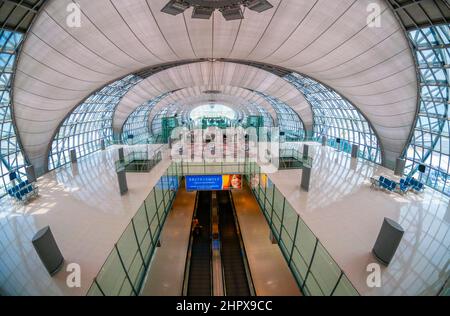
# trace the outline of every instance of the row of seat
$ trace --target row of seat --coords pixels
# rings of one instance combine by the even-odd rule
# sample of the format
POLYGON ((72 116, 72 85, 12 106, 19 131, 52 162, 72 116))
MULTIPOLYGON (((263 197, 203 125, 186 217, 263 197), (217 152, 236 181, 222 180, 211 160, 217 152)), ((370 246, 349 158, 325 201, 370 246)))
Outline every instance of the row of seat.
POLYGON ((405 178, 400 180, 400 184, 383 176, 380 176, 379 179, 371 178, 372 187, 382 188, 383 189, 390 192, 396 192, 401 194, 405 194, 412 190, 413 191, 418 193, 422 192, 425 188, 424 184, 414 178, 410 177, 405 178))
POLYGON ((21 202, 26 202, 32 198, 38 195, 38 190, 37 186, 27 180, 20 182, 16 185, 9 188, 7 191, 10 196, 21 202))

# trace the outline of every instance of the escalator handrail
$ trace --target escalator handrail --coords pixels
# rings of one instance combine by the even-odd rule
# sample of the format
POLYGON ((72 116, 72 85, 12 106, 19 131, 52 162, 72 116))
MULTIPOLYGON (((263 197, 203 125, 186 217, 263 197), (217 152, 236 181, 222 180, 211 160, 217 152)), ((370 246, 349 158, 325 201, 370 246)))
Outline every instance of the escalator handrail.
POLYGON ((251 297, 252 296, 256 296, 256 291, 252 278, 250 266, 248 260, 246 249, 243 240, 242 236, 239 222, 236 211, 233 197, 231 192, 232 191, 228 192, 233 213, 235 221, 236 229, 236 233, 237 233, 241 248, 241 252, 243 259, 244 266, 251 297))
POLYGON ((189 279, 190 273, 190 266, 192 250, 193 243, 194 237, 192 233, 193 229, 193 221, 196 216, 197 209, 199 196, 199 193, 197 192, 195 201, 194 206, 194 210, 191 222, 189 234, 189 244, 186 256, 183 284, 182 287, 182 296, 187 296, 188 292, 189 279))
POLYGON ((212 222, 212 217, 213 203, 212 194, 211 192, 210 199, 210 217, 209 234, 209 238, 210 254, 209 252, 210 260, 210 287, 211 291, 210 295, 212 296, 214 293, 213 294, 214 289, 213 264, 212 260, 213 248, 213 240, 212 235, 213 231, 212 222))

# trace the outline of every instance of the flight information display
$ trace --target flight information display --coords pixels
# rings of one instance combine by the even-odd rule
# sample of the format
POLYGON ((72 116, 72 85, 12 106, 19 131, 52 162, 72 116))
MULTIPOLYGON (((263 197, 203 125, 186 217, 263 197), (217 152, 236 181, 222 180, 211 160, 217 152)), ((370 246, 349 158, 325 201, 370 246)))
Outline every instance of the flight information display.
POLYGON ((193 175, 191 176, 186 176, 186 191, 215 191, 237 189, 242 189, 242 175, 193 175))

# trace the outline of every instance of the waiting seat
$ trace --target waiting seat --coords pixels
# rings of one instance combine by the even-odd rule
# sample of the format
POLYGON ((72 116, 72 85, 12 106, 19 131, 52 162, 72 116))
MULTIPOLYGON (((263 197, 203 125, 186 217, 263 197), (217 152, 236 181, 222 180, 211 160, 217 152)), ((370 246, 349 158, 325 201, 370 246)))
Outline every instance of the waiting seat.
POLYGON ((7 193, 16 200, 20 202, 24 203, 28 202, 31 198, 36 197, 38 194, 38 188, 35 184, 31 183, 27 180, 25 180, 14 186, 7 189, 7 193))

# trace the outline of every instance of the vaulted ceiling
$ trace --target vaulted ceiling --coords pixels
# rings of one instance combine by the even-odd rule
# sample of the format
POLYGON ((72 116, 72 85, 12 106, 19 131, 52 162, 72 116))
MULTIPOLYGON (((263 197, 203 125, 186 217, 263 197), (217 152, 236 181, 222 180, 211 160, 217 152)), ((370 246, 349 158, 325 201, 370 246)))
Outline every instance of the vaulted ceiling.
MULTIPOLYGON (((217 12, 211 20, 195 20, 190 18, 190 10, 176 17, 159 12, 168 0, 78 0, 82 12, 81 27, 69 27, 66 22, 68 0, 48 0, 29 32, 20 56, 14 83, 14 117, 23 147, 29 160, 38 168, 45 164, 48 149, 57 128, 67 115, 89 95, 105 85, 126 75, 154 65, 202 58, 253 61, 279 66, 307 75, 333 88, 350 101, 370 120, 378 134, 387 160, 392 161, 401 154, 408 140, 417 110, 417 78, 414 61, 403 30, 384 0, 271 0, 274 8, 260 14, 247 9, 243 21, 227 21, 217 12), (368 4, 378 4, 381 9, 381 27, 372 27, 367 24, 368 4)), ((198 78, 207 73, 210 62, 175 67, 150 77, 128 94, 119 105, 114 121, 114 127, 118 129, 135 107, 146 101, 145 97, 153 95, 152 84, 159 91, 165 91, 165 84, 173 90, 195 87, 208 86, 208 80, 198 78)), ((270 73, 248 66, 219 62, 217 74, 224 70, 226 80, 217 79, 216 83, 235 88, 267 89, 276 96, 283 96, 298 113, 307 126, 312 124, 312 113, 302 95, 296 95, 287 82, 281 87, 281 79, 270 73)))
POLYGON ((169 111, 180 111, 185 110, 184 107, 190 107, 210 103, 220 103, 233 108, 237 110, 241 110, 245 113, 258 113, 256 109, 252 108, 254 104, 257 104, 267 111, 275 122, 277 122, 277 115, 275 111, 268 101, 263 98, 252 91, 237 87, 225 86, 220 89, 221 93, 212 95, 204 93, 204 90, 197 86, 179 90, 170 94, 159 102, 150 112, 149 120, 151 123, 153 119, 162 109, 169 108, 169 111))

